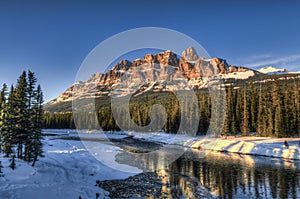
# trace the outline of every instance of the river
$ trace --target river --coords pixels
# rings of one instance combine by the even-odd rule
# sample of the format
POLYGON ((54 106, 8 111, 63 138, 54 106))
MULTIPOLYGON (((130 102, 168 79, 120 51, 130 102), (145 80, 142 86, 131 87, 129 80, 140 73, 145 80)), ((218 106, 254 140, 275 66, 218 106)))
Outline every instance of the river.
POLYGON ((300 162, 276 158, 252 156, 214 152, 210 152, 203 156, 203 152, 172 145, 166 153, 157 153, 162 156, 149 156, 149 149, 160 150, 164 145, 137 140, 121 135, 113 135, 114 139, 106 140, 101 136, 94 140, 95 135, 85 135, 89 139, 81 142, 78 137, 67 135, 65 130, 62 137, 50 134, 44 138, 44 157, 39 160, 34 168, 18 160, 15 172, 8 168, 9 161, 3 158, 1 159, 4 166, 4 177, 0 178, 0 198, 13 198, 17 199, 42 198, 48 199, 52 198, 61 199, 72 198, 76 199, 80 196, 84 198, 94 198, 99 194, 101 198, 106 198, 108 193, 101 191, 99 187, 95 186, 96 182, 108 185, 119 184, 120 189, 112 186, 104 186, 111 194, 126 193, 131 191, 139 192, 140 198, 191 198, 202 198, 206 195, 216 198, 239 198, 300 198, 300 162), (103 157, 104 161, 97 160, 97 155, 87 148, 90 142, 99 156, 103 157), (171 157, 175 155, 181 154, 176 158, 171 157), (147 192, 147 196, 142 195, 147 192))
POLYGON ((188 192, 184 183, 184 179, 177 176, 189 176, 194 177, 208 190, 220 198, 283 198, 300 198, 300 177, 299 162, 285 161, 261 157, 254 157, 234 155, 228 155, 220 153, 209 153, 205 158, 197 158, 197 152, 187 152, 167 169, 171 171, 170 182, 172 182, 172 186, 177 185, 180 187, 180 193, 188 192))
MULTIPOLYGON (((127 147, 118 145, 125 151, 118 153, 115 157, 116 162, 138 168, 145 171, 153 171, 158 174, 163 182, 162 189, 163 198, 197 198, 193 192, 195 191, 194 185, 198 183, 217 198, 273 198, 300 198, 300 161, 284 160, 279 158, 275 158, 234 154, 232 153, 228 154, 219 152, 210 152, 203 155, 203 151, 189 149, 177 146, 168 151, 163 157, 154 156, 150 156, 145 153, 140 154, 132 151, 128 152, 127 147), (163 162, 175 153, 181 153, 181 150, 185 151, 179 158, 174 160, 169 164, 163 162), (167 165, 163 167, 160 165, 167 165)), ((147 145, 137 140, 134 142, 129 142, 132 148, 134 144, 137 149, 142 148, 144 151, 147 145)), ((157 151, 157 145, 153 148, 157 151)))

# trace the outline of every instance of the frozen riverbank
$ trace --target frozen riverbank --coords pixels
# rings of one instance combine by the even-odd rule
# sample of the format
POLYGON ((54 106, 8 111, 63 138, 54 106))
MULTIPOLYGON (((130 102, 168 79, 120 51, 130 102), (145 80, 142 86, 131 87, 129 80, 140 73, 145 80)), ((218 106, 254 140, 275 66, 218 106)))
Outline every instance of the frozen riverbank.
POLYGON ((196 136, 180 135, 160 133, 142 133, 130 132, 126 134, 129 134, 135 138, 159 143, 176 145, 183 146, 189 148, 210 151, 216 151, 221 152, 243 154, 247 155, 264 156, 277 158, 281 158, 295 160, 300 160, 300 138, 281 138, 259 137, 237 137, 229 136, 225 139, 226 138, 218 138, 214 139, 208 138, 204 136, 196 136), (288 147, 284 144, 285 140, 288 144, 288 147))
MULTIPOLYGON (((232 153, 258 156, 262 156, 295 160, 300 160, 300 138, 282 138, 260 137, 239 137, 229 136, 225 139, 226 138, 221 138, 211 139, 204 136, 193 136, 177 134, 168 134, 161 132, 149 132, 145 133, 133 132, 110 132, 112 133, 100 134, 110 140, 112 135, 120 138, 133 137, 131 138, 162 144, 176 145, 194 149, 232 153), (288 144, 288 148, 284 143, 286 140, 288 144)), ((91 131, 91 134, 87 134, 83 130, 80 135, 80 139, 88 139, 96 137, 99 132, 97 131, 91 131)))
MULTIPOLYGON (((17 159, 15 171, 9 168, 9 158, 3 158, 3 154, 0 153, 0 161, 2 161, 4 177, 0 177, 0 199, 27 199, 31 198, 56 199, 78 199, 80 197, 84 199, 89 198, 96 198, 96 194, 99 194, 99 198, 108 198, 109 193, 95 185, 97 180, 119 179, 126 178, 142 171, 134 167, 129 166, 134 173, 128 173, 113 169, 99 162, 85 147, 80 141, 56 139, 51 136, 45 138, 43 147, 45 158, 40 158, 34 168, 29 164, 17 159)), ((102 144, 103 147, 109 148, 112 146, 108 145, 102 144)), ((112 152, 108 151, 105 155, 110 156, 112 152)))
POLYGON ((219 138, 214 140, 208 139, 199 139, 193 142, 190 146, 191 148, 205 150, 210 150, 222 152, 235 153, 248 155, 263 156, 288 159, 296 160, 300 160, 300 144, 299 146, 300 138, 278 138, 244 137, 235 138, 233 137, 228 137, 227 139, 223 138, 219 138), (285 140, 288 144, 288 146, 285 145, 285 140))

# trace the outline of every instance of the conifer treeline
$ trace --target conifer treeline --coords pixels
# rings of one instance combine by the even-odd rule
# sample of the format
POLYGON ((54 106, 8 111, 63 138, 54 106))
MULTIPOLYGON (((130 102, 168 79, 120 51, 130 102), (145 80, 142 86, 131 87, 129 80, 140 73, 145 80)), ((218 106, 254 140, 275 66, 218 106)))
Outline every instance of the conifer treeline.
POLYGON ((1 149, 4 153, 6 157, 8 157, 16 155, 16 157, 32 163, 32 166, 34 166, 39 156, 42 156, 42 145, 41 138, 42 140, 41 128, 42 130, 44 112, 43 111, 43 94, 40 85, 36 86, 37 80, 33 72, 29 71, 27 73, 24 71, 19 78, 15 87, 11 85, 9 92, 6 84, 3 85, 0 95, 0 131, 1 149))
POLYGON ((223 132, 225 134, 229 133, 234 134, 240 133, 245 136, 252 132, 256 132, 258 136, 289 137, 300 136, 300 123, 299 79, 297 78, 287 79, 289 78, 280 79, 275 75, 273 79, 266 80, 261 82, 256 82, 255 84, 251 81, 242 88, 236 89, 232 86, 227 87, 227 105, 228 103, 227 115, 225 125, 223 132))
MULTIPOLYGON (((275 75, 273 78, 255 82, 252 81, 246 82, 242 85, 231 85, 226 87, 226 100, 227 102, 224 127, 218 132, 224 135, 234 135, 241 134, 245 136, 249 135, 254 132, 259 136, 285 137, 300 136, 300 125, 299 78, 279 78, 275 75)), ((191 103, 182 104, 181 108, 175 95, 171 93, 152 93, 132 98, 129 106, 130 114, 130 118, 124 111, 124 104, 118 104, 117 113, 123 115, 120 126, 126 126, 125 124, 130 124, 129 120, 132 118, 135 123, 142 126, 148 125, 150 122, 149 111, 153 104, 161 104, 165 109, 167 113, 167 118, 163 128, 165 132, 173 133, 177 133, 180 124, 181 114, 188 121, 192 121, 194 117, 199 116, 200 120, 198 130, 198 134, 206 134, 210 125, 212 113, 212 102, 219 99, 212 99, 208 89, 205 89, 196 91, 199 109, 195 111, 195 105, 191 103), (181 109, 187 110, 182 112, 181 109)), ((45 113, 45 128, 68 128, 97 129, 100 125, 103 130, 120 130, 113 117, 111 107, 96 103, 97 113, 91 113, 85 112, 79 113, 80 117, 76 117, 76 127, 74 123, 74 117, 71 112, 65 113, 45 113)), ((131 126, 127 125, 127 129, 122 130, 131 130, 131 126)), ((189 129, 184 130, 188 133, 189 129)))

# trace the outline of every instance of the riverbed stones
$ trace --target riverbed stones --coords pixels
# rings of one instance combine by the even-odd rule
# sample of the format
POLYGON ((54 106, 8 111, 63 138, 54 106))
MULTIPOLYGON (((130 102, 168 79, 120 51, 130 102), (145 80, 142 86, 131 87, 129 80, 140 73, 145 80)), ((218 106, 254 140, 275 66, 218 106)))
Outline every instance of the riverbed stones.
POLYGON ((197 199, 201 198, 205 199, 208 198, 212 198, 211 194, 204 188, 198 185, 200 184, 196 182, 195 183, 194 179, 186 179, 187 185, 185 190, 180 190, 177 186, 171 187, 169 186, 171 185, 163 180, 167 176, 161 176, 154 172, 147 172, 132 176, 122 180, 114 180, 96 181, 96 185, 109 192, 111 198, 117 199, 126 198, 135 198, 158 199, 164 199, 179 198, 183 191, 185 196, 191 199, 197 199))

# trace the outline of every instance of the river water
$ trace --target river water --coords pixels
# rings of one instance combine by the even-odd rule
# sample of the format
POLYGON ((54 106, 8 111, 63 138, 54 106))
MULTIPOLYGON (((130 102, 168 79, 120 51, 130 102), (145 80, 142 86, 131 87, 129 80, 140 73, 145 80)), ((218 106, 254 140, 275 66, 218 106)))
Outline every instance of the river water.
POLYGON ((210 152, 204 155, 202 151, 196 150, 188 149, 177 146, 170 150, 170 154, 166 153, 161 157, 146 155, 149 153, 138 153, 139 148, 147 148, 145 142, 140 143, 130 139, 125 142, 124 141, 112 143, 103 142, 98 140, 94 141, 89 140, 88 143, 101 144, 97 149, 102 156, 110 157, 109 159, 120 165, 126 165, 137 168, 146 172, 154 172, 160 176, 163 184, 161 189, 163 198, 195 198, 195 192, 194 185, 199 184, 217 198, 235 198, 239 199, 246 198, 278 198, 282 199, 293 198, 300 198, 300 161, 282 160, 284 159, 266 157, 219 153, 220 152, 210 152), (178 153, 182 155, 170 162, 165 162, 173 153, 178 153), (136 149, 133 153, 132 148, 136 149), (185 151, 183 155, 181 150, 185 151), (128 148, 131 149, 128 153, 128 148))
MULTIPOLYGON (((160 168, 154 172, 161 176, 165 176, 163 180, 166 185, 163 189, 165 195, 169 198, 195 198, 193 193, 194 189, 191 188, 191 181, 200 183, 204 187, 217 198, 267 198, 279 198, 283 199, 290 198, 300 198, 300 161, 294 161, 284 160, 276 158, 230 154, 215 152, 210 152, 203 157, 203 154, 197 150, 188 150, 178 159, 163 169, 160 168)), ((142 161, 147 164, 147 168, 159 164, 157 158, 148 158, 142 161)), ((127 154, 123 154, 122 160, 127 159, 127 160, 134 159, 127 154)), ((127 161, 126 164, 137 166, 131 161, 127 161)), ((125 162, 119 161, 124 164, 125 162)))
MULTIPOLYGON (((220 198, 292 198, 300 198, 300 177, 299 162, 285 161, 263 157, 239 156, 239 155, 216 153, 210 153, 203 158, 197 158, 197 152, 188 152, 170 166, 172 172, 195 177, 203 186, 220 198)), ((179 184, 182 190, 186 188, 179 184)), ((175 179, 175 183, 180 181, 175 179)))

